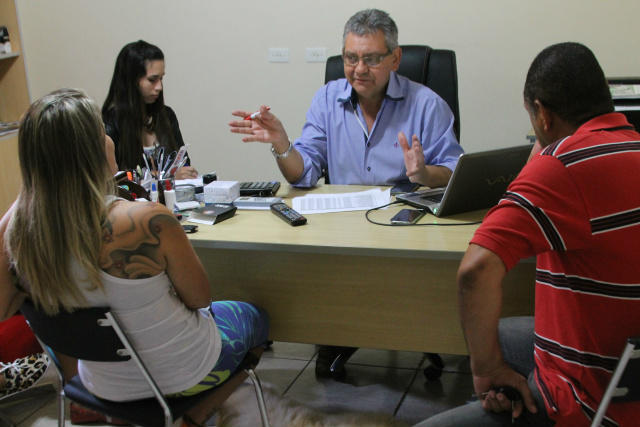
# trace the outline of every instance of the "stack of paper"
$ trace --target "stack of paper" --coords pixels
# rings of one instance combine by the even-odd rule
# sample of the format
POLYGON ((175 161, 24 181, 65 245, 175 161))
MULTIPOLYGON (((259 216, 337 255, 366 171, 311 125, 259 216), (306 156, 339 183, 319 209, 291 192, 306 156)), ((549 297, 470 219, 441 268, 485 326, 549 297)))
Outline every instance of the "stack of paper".
POLYGON ((292 202, 294 210, 302 214, 308 214, 334 212, 354 211, 359 210, 367 210, 382 206, 390 203, 390 189, 382 191, 380 188, 373 189, 361 192, 337 194, 309 194, 302 197, 295 197, 292 202))
POLYGON ((640 85, 636 84, 612 84, 609 86, 611 94, 614 99, 619 98, 640 98, 640 85))

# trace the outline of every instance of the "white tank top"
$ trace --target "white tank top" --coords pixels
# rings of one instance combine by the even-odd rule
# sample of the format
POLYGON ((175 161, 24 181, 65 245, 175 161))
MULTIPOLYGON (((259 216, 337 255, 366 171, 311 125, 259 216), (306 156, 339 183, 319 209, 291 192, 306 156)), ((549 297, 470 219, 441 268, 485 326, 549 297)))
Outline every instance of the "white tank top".
MULTIPOLYGON (((192 310, 186 307, 172 290, 172 285, 166 273, 145 279, 135 280, 117 278, 101 271, 104 290, 83 291, 90 306, 110 306, 164 395, 188 389, 202 380, 215 366, 221 352, 221 338, 215 322, 208 309, 192 310)), ((78 365, 80 377, 87 389, 97 396, 116 401, 123 401, 151 397, 152 393, 133 360, 123 362, 100 362, 80 361, 78 365)), ((79 266, 74 263, 74 269, 81 289, 88 289, 79 266)))

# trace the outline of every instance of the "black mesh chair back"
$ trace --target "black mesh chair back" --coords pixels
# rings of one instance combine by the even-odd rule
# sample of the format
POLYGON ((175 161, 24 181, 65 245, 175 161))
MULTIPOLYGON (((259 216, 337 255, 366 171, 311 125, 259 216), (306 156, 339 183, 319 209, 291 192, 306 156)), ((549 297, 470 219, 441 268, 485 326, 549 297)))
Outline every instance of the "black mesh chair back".
POLYGON ((77 310, 72 313, 64 311, 55 316, 51 316, 39 313, 31 302, 27 301, 21 306, 21 311, 29 323, 29 325, 39 339, 52 349, 69 356, 85 360, 108 362, 126 361, 130 359, 130 355, 120 354, 116 350, 125 348, 114 329, 109 327, 98 327, 98 321, 106 320, 106 313, 110 311, 108 307, 96 307, 77 310), (79 345, 79 343, 87 343, 87 345, 79 345), (59 333, 62 331, 68 331, 68 333, 59 333))
MULTIPOLYGON (((65 397, 83 406, 109 416, 123 420, 135 425, 150 427, 171 427, 175 421, 211 394, 217 392, 215 387, 189 397, 168 398, 163 395, 113 314, 108 307, 99 307, 83 308, 71 312, 62 311, 54 316, 47 315, 36 309, 32 302, 27 300, 22 304, 21 311, 38 339, 52 361, 56 362, 54 351, 59 352, 73 358, 101 362, 117 362, 133 359, 148 383, 155 397, 123 402, 116 402, 96 397, 85 388, 78 375, 68 382, 64 382, 64 375, 58 363, 54 363, 60 384, 59 397, 59 427, 65 427, 65 397)), ((264 426, 268 426, 260 383, 252 368, 259 360, 249 352, 234 375, 245 370, 253 380, 264 426)))

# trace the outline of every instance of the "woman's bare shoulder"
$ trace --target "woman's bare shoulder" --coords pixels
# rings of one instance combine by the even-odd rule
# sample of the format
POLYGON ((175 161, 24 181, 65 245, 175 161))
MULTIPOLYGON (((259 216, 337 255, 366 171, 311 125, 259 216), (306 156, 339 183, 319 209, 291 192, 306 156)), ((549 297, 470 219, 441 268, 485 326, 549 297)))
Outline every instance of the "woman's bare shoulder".
POLYGON ((161 204, 149 202, 139 202, 117 201, 112 205, 103 229, 102 239, 103 243, 100 259, 100 266, 103 270, 116 277, 137 278, 158 274, 166 269, 166 253, 182 230, 179 223, 171 211, 161 204))
POLYGON ((154 234, 159 235, 161 231, 177 228, 181 229, 180 225, 173 213, 162 204, 151 202, 143 202, 115 201, 109 212, 106 225, 112 229, 116 234, 124 233, 137 229, 148 230, 154 234))
POLYGON ((138 220, 147 219, 151 216, 152 217, 158 215, 166 215, 175 218, 172 212, 163 205, 159 203, 151 202, 140 202, 121 200, 116 200, 110 208, 109 215, 118 217, 122 216, 138 220))

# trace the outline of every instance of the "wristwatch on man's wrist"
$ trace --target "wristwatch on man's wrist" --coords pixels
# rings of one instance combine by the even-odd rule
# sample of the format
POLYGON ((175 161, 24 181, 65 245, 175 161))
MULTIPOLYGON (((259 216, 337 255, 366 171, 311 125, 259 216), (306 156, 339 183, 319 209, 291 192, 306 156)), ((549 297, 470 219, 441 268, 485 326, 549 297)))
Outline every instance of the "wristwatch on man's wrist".
POLYGON ((289 156, 289 155, 293 148, 293 145, 289 138, 289 146, 287 150, 283 153, 282 154, 278 154, 273 147, 272 145, 270 148, 270 149, 273 155, 276 159, 283 159, 289 156))

